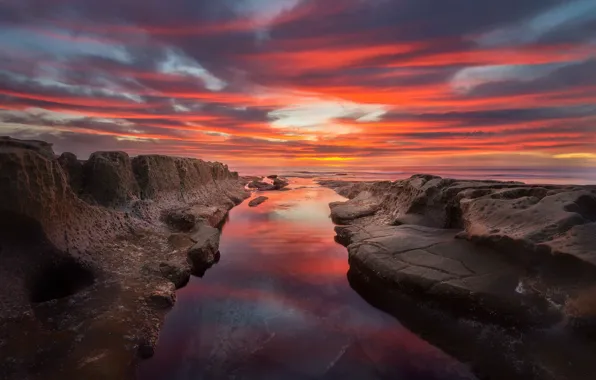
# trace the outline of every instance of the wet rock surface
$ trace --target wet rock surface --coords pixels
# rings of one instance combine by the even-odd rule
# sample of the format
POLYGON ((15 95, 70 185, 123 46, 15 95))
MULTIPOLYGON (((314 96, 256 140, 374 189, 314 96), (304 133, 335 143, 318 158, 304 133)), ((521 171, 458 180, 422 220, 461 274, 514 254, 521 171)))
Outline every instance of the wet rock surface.
POLYGON ((243 177, 244 181, 246 181, 248 189, 255 189, 259 191, 275 191, 284 190, 291 183, 286 178, 282 178, 276 175, 270 175, 266 177, 269 182, 267 182, 260 177, 243 177))
POLYGON ((596 209, 596 186, 578 186, 530 185, 512 182, 454 180, 427 175, 416 175, 406 180, 375 182, 319 181, 351 200, 330 204, 331 218, 337 223, 335 239, 349 249, 350 281, 356 283, 366 299, 384 298, 384 309, 393 309, 392 314, 402 314, 391 305, 405 298, 450 316, 506 328, 507 334, 516 331, 526 339, 520 347, 522 359, 531 363, 532 369, 521 370, 520 378, 583 379, 582 371, 595 372, 596 366, 586 359, 596 352, 593 340, 585 343, 568 343, 595 336, 596 303, 592 302, 596 287, 596 250, 594 213, 596 209), (573 355, 565 355, 566 365, 547 363, 559 344, 573 346, 573 355), (531 339, 544 342, 545 347, 532 354, 528 352, 531 339), (556 338, 543 328, 558 330, 556 338))
POLYGON ((0 379, 79 379, 132 378, 137 358, 151 356, 164 317, 175 301, 175 289, 186 285, 193 269, 191 252, 203 251, 208 261, 216 261, 208 256, 216 256, 220 228, 229 209, 249 196, 237 174, 229 171, 225 165, 195 159, 160 156, 140 156, 132 159, 124 152, 97 152, 84 163, 71 154, 54 155, 49 143, 1 138, 0 144, 0 256, 0 357, 8 359, 0 362, 0 379), (200 234, 205 228, 213 232, 206 237, 200 234))
POLYGON ((255 198, 249 202, 249 207, 256 207, 263 203, 269 199, 268 197, 260 196, 255 198))

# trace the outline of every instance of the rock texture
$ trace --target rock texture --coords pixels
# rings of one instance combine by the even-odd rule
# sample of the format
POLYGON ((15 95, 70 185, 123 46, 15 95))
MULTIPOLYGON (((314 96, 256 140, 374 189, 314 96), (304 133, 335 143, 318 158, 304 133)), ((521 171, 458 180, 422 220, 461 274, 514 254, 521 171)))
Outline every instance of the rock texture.
POLYGON ((248 189, 255 189, 259 191, 270 191, 283 190, 289 185, 289 181, 287 179, 276 176, 271 175, 267 177, 272 182, 266 182, 258 178, 251 178, 247 185, 248 189))
POLYGON ((455 180, 426 175, 415 175, 408 179, 392 182, 364 182, 320 181, 351 200, 331 204, 331 217, 336 223, 345 225, 336 228, 338 241, 348 247, 351 266, 364 276, 373 277, 432 302, 463 311, 473 310, 476 316, 496 317, 504 322, 549 322, 571 318, 581 320, 583 325, 589 325, 586 321, 596 318, 596 307, 564 307, 576 303, 596 280, 596 186, 529 185, 513 182, 455 180), (575 310, 574 316, 567 310, 575 310))
POLYGON ((249 202, 249 207, 256 207, 263 203, 269 199, 268 197, 260 196, 253 199, 249 202))
POLYGON ((7 359, 0 362, 0 377, 4 379, 133 378, 136 357, 151 355, 164 316, 175 300, 175 289, 185 285, 195 264, 198 251, 202 260, 213 263, 218 254, 219 232, 229 209, 249 196, 238 177, 224 165, 195 159, 160 156, 140 156, 132 159, 124 152, 97 152, 84 163, 68 152, 57 158, 48 143, 0 138, 0 308, 0 357, 7 359), (12 334, 16 330, 20 331, 19 337, 12 334))
POLYGON ((348 278, 353 288, 374 305, 394 315, 410 329, 457 358, 469 363, 479 378, 536 379, 591 379, 596 369, 593 358, 596 352, 596 339, 596 237, 596 186, 580 186, 528 185, 514 182, 472 181, 448 179, 427 175, 416 175, 406 180, 374 182, 319 181, 322 185, 332 188, 350 200, 330 204, 331 218, 338 224, 336 240, 348 248, 350 268, 348 278))

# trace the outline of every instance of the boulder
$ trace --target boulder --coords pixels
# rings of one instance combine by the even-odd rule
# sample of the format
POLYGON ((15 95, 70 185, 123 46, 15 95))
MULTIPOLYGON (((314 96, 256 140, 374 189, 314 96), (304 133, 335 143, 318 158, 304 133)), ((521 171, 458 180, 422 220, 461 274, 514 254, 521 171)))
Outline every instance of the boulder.
POLYGON ((166 309, 170 308, 174 305, 176 298, 175 289, 174 285, 170 283, 171 284, 165 284, 153 290, 147 298, 147 302, 153 307, 160 309, 166 309))
POLYGON ((211 226, 217 228, 222 226, 228 214, 228 210, 222 207, 201 205, 193 205, 193 206, 167 211, 165 217, 167 224, 177 231, 191 231, 199 223, 205 222, 211 226))
POLYGON ((249 202, 249 207, 256 207, 258 206, 270 198, 264 196, 260 196, 256 198, 255 198, 249 202))
POLYGON ((331 217, 334 223, 339 224, 349 224, 354 220, 363 217, 375 214, 380 209, 380 204, 377 198, 371 197, 369 193, 363 192, 353 199, 346 202, 336 202, 330 203, 331 217))
POLYGON ((187 284, 190 278, 191 273, 191 269, 186 260, 170 260, 172 261, 162 262, 159 265, 159 269, 162 275, 167 279, 173 283, 176 289, 181 288, 187 284))
POLYGON ((268 176, 267 177, 267 178, 272 179, 272 180, 278 178, 278 175, 270 175, 268 176))
POLYGON ((288 186, 289 185, 289 181, 287 179, 279 178, 275 178, 273 181, 273 185, 275 190, 279 190, 288 186))
POLYGON ((221 232, 217 229, 205 224, 198 227, 196 231, 191 235, 191 239, 195 244, 189 249, 187 254, 195 274, 203 274, 205 270, 217 262, 219 257, 219 240, 221 232))
POLYGON ((260 190, 258 191, 266 191, 275 190, 275 186, 266 182, 255 180, 254 180, 248 184, 248 188, 260 190))

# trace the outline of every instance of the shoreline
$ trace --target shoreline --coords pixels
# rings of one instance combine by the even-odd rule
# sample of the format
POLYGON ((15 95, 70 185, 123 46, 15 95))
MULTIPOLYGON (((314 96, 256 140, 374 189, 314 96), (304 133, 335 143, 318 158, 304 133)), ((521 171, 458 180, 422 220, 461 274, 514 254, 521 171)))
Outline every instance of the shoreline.
MULTIPOLYGON (((395 315, 394 304, 399 304, 404 297, 417 304, 426 305, 443 314, 483 324, 497 326, 542 340, 552 350, 569 340, 596 337, 596 305, 590 301, 596 293, 596 186, 578 186, 530 185, 512 182, 454 180, 428 175, 415 175, 406 180, 369 182, 319 181, 321 185, 333 189, 349 201, 330 203, 331 217, 336 224, 336 241, 348 248, 351 282, 359 284, 361 294, 367 299, 384 298, 382 308, 395 315), (555 328, 561 331, 561 339, 551 339, 535 332, 555 328)), ((546 358, 538 354, 528 360, 542 368, 540 378, 565 378, 574 367, 596 370, 583 353, 596 353, 596 340, 590 339, 580 355, 564 354, 570 368, 556 364, 551 367, 546 358)), ((525 370, 520 370, 521 379, 525 370)))
POLYGON ((8 379, 35 378, 51 379, 74 378, 98 379, 111 378, 135 378, 136 361, 152 355, 165 316, 175 302, 177 289, 185 286, 192 274, 199 275, 216 261, 221 227, 229 210, 251 195, 244 188, 244 182, 224 165, 195 159, 163 156, 139 156, 131 159, 125 152, 96 152, 86 161, 81 161, 71 154, 54 155, 49 143, 1 138, 0 143, 0 173, 3 198, 0 202, 1 225, 0 290, 0 356, 7 358, 0 365, 0 377, 8 379), (19 338, 10 332, 20 331, 19 338))

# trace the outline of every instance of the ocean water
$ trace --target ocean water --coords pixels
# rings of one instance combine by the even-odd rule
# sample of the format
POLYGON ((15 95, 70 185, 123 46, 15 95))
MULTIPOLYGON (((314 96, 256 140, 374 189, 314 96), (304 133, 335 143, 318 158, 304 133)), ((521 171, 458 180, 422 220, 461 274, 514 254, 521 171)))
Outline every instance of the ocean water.
POLYGON ((347 249, 334 242, 334 226, 329 218, 328 202, 343 200, 330 189, 320 187, 311 178, 293 178, 290 191, 260 193, 270 198, 257 208, 248 208, 248 200, 232 210, 223 231, 220 248, 221 260, 201 278, 193 278, 188 285, 177 292, 177 303, 167 317, 153 358, 141 363, 137 373, 140 380, 249 379, 374 379, 449 380, 475 379, 469 367, 407 329, 396 319, 370 305, 352 289, 346 275, 348 271, 347 249))
MULTIPOLYGON (((448 178, 480 180, 516 181, 531 184, 559 184, 592 185, 596 184, 596 167, 501 167, 497 168, 477 167, 458 167, 442 166, 426 167, 420 166, 418 167, 405 167, 398 170, 348 170, 336 169, 314 170, 280 170, 281 175, 311 178, 331 178, 351 180, 397 180, 407 178, 414 174, 430 174, 448 178)), ((252 169, 240 174, 264 175, 271 171, 266 169, 252 169)))

